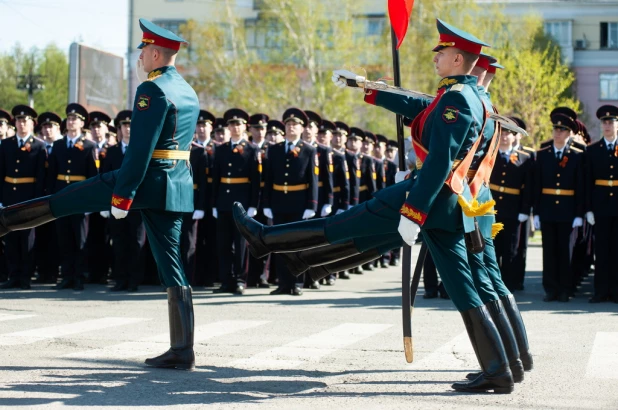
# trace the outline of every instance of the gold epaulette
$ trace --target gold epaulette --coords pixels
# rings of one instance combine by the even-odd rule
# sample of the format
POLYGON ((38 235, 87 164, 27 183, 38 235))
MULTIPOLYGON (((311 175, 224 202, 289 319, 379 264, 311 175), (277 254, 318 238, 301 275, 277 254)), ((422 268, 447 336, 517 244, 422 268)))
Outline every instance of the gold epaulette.
POLYGON ((531 147, 523 146, 521 147, 524 151, 535 152, 535 149, 531 147))
POLYGON ((572 145, 569 149, 579 153, 581 153, 584 151, 581 149, 573 146, 572 145))
POLYGON ((536 151, 539 152, 552 148, 551 147, 551 145, 547 145, 549 146, 546 146, 536 151))
POLYGON ((528 156, 532 155, 528 152, 521 150, 515 150, 517 153, 522 154, 528 156))

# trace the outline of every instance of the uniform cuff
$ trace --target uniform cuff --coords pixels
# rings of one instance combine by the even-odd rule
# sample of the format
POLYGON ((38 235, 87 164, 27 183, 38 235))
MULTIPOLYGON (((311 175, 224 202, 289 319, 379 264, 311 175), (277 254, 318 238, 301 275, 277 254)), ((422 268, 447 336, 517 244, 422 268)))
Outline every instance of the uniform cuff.
POLYGON ((113 194, 111 202, 112 206, 125 211, 129 211, 130 208, 132 204, 133 200, 121 197, 114 194, 113 194))
POLYGON ((400 210, 400 214, 410 220, 416 223, 420 226, 422 226, 427 218, 427 214, 413 207, 406 203, 404 203, 400 210))
POLYGON ((376 105, 376 101, 378 92, 377 90, 371 90, 366 93, 364 98, 365 102, 366 102, 372 105, 376 105))

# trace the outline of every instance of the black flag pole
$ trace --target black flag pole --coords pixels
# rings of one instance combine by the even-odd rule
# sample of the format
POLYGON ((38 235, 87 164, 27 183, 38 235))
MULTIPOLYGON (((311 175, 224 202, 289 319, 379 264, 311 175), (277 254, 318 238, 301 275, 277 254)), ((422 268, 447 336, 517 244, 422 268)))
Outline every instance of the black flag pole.
MULTIPOLYGON (((411 316, 423 266, 427 251, 426 244, 423 242, 416 265, 413 278, 411 275, 412 260, 411 247, 404 243, 402 251, 402 312, 403 332, 404 350, 407 363, 412 363, 414 358, 413 351, 412 326, 411 316)), ((406 170, 406 157, 403 128, 403 117, 397 113, 396 118, 396 127, 399 156, 399 166, 400 170, 406 170)), ((398 40, 393 28, 391 26, 391 33, 392 55, 394 75, 394 85, 401 88, 401 76, 400 69, 399 52, 397 48, 398 40)))

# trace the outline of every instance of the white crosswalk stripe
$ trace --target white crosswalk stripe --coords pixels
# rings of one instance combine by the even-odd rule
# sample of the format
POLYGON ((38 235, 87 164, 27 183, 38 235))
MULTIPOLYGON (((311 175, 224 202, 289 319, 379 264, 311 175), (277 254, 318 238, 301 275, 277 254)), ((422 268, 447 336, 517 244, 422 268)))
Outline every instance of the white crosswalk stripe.
POLYGON ((306 362, 314 362, 340 349, 353 344, 392 327, 390 324, 377 324, 345 323, 324 331, 257 354, 249 358, 233 361, 229 365, 234 367, 246 369, 288 369, 297 367, 306 362))
POLYGON ((7 321, 23 319, 37 316, 35 315, 24 315, 4 314, 0 314, 0 322, 7 321))
MULTIPOLYGON (((163 350, 169 347, 169 332, 161 334, 133 342, 126 342, 98 349, 95 349, 72 353, 63 356, 63 357, 89 359, 98 359, 109 358, 124 359, 151 355, 154 353, 159 354, 163 350)), ((195 327, 194 343, 200 343, 213 338, 261 326, 271 322, 267 321, 256 321, 229 320, 225 321, 221 321, 195 327)))
POLYGON ((84 321, 67 324, 16 332, 0 335, 0 346, 4 346, 21 345, 35 343, 41 341, 77 334, 136 323, 151 319, 143 318, 106 317, 104 318, 84 321))
POLYGON ((618 332, 597 332, 590 357, 588 363, 585 378, 606 379, 618 379, 618 332))
POLYGON ((420 370, 429 369, 433 370, 438 369, 447 371, 452 370, 457 370, 468 369, 472 367, 477 366, 475 354, 466 332, 462 332, 448 342, 413 364, 414 368, 420 370))

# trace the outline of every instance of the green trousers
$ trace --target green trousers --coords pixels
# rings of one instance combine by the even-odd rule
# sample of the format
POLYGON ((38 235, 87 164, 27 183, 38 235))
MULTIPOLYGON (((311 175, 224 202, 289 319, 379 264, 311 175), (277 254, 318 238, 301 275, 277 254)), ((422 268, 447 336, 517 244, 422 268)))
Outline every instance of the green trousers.
MULTIPOLYGON (((176 212, 170 212, 163 210, 150 208, 153 199, 140 194, 139 190, 130 209, 134 210, 140 210, 144 222, 147 235, 158 269, 159 278, 165 287, 184 286, 189 286, 183 268, 180 252, 180 239, 183 214, 176 212)), ((117 171, 111 171, 70 185, 50 197, 50 208, 54 217, 59 218, 74 214, 109 211, 111 207, 111 200, 116 179, 117 171)))

